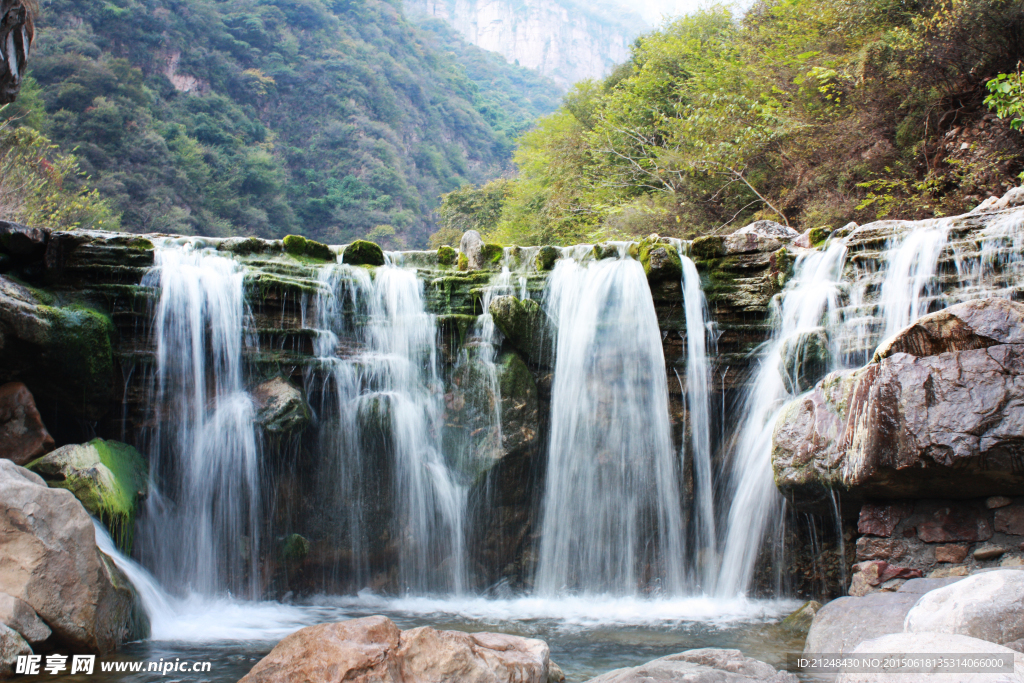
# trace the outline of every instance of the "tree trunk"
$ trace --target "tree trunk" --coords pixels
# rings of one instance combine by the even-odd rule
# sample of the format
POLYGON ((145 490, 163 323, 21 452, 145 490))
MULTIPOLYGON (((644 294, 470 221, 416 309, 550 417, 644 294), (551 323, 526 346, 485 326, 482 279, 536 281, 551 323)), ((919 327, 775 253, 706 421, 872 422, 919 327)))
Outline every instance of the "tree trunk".
POLYGON ((21 86, 27 61, 34 35, 32 11, 24 0, 0 0, 0 105, 12 102, 16 99, 21 86))

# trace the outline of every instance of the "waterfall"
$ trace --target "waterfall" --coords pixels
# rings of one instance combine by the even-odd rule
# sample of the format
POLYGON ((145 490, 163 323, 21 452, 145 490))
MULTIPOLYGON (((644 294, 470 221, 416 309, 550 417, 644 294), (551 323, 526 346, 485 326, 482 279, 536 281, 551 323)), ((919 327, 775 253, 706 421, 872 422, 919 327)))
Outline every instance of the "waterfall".
MULTIPOLYGON (((681 242, 678 246, 682 269, 682 285, 687 335, 686 386, 686 397, 690 431, 690 450, 694 474, 694 511, 696 535, 695 544, 698 554, 698 567, 701 587, 709 587, 714 583, 717 570, 715 515, 711 459, 711 402, 710 391, 712 379, 709 349, 714 353, 714 340, 709 331, 707 303, 701 287, 700 278, 694 262, 685 254, 681 242)), ((681 447, 685 454, 686 439, 684 434, 681 447)))
POLYGON ((793 279, 787 284, 780 303, 773 301, 773 337, 758 350, 758 365, 739 411, 742 420, 734 437, 726 500, 730 501, 717 593, 724 598, 744 593, 750 585, 763 539, 767 531, 779 525, 782 498, 775 486, 771 465, 772 434, 779 411, 790 396, 786 379, 780 369, 783 362, 783 349, 787 343, 799 347, 802 336, 819 333, 823 324, 827 330, 835 326, 841 274, 846 256, 846 244, 835 240, 826 251, 803 253, 795 263, 793 279))
POLYGON ((544 494, 536 590, 544 596, 566 592, 633 594, 649 589, 677 595, 684 589, 684 547, 678 465, 670 437, 667 386, 661 336, 647 279, 640 263, 622 253, 622 244, 619 257, 597 261, 581 256, 585 249, 565 252, 548 279, 545 307, 557 326, 557 351, 552 392, 548 467, 544 494))
POLYGON ((937 262, 946 244, 950 225, 948 220, 940 219, 918 228, 906 235, 895 249, 890 248, 885 278, 882 284, 879 305, 884 323, 883 339, 894 334, 928 312, 929 295, 933 295, 934 279, 937 262))
POLYGON ((364 268, 334 264, 327 265, 319 272, 322 289, 316 300, 318 334, 314 347, 322 376, 320 419, 333 422, 321 430, 321 447, 332 456, 336 467, 328 486, 338 486, 336 501, 342 511, 357 580, 366 581, 368 555, 387 552, 386 544, 397 544, 399 584, 408 592, 463 592, 466 587, 464 528, 466 489, 452 472, 442 450, 444 393, 438 371, 435 318, 425 311, 421 282, 412 270, 388 264, 377 269, 372 278, 364 268), (339 340, 343 336, 352 348, 341 350, 339 340))
POLYGON ((242 363, 243 329, 246 313, 243 288, 244 273, 237 262, 187 243, 183 246, 158 248, 154 267, 145 277, 142 284, 161 288, 152 326, 156 349, 153 387, 147 413, 157 420, 148 442, 153 483, 146 507, 143 556, 165 585, 207 594, 229 591, 254 597, 260 593, 258 562, 260 543, 260 459, 252 405, 243 383, 242 363))

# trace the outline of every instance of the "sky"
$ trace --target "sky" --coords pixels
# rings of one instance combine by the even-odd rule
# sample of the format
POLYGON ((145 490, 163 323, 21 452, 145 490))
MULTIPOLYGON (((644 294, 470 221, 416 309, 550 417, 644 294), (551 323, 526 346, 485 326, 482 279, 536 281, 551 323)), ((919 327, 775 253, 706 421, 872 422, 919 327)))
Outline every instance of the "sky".
POLYGON ((652 26, 660 24, 663 16, 669 16, 673 17, 685 14, 697 8, 700 4, 699 0, 640 0, 640 2, 625 0, 614 0, 617 5, 638 13, 652 26))

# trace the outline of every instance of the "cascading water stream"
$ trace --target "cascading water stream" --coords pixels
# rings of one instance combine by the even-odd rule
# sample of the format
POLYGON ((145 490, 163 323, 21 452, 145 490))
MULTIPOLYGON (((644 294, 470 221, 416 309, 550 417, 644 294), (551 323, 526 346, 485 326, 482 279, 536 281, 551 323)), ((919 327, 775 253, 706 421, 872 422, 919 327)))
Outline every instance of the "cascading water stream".
POLYGON ((878 304, 884 323, 882 338, 887 338, 928 312, 929 294, 932 294, 933 281, 938 260, 947 242, 950 224, 948 220, 939 219, 928 225, 915 229, 904 237, 897 248, 891 250, 878 304))
POLYGON ((434 317, 426 312, 420 282, 413 271, 389 264, 378 268, 372 278, 364 268, 331 264, 320 271, 321 292, 317 298, 317 336, 313 350, 326 374, 320 418, 334 423, 321 430, 321 447, 333 454, 342 510, 353 558, 353 571, 357 582, 367 580, 367 557, 385 536, 397 539, 400 585, 408 592, 464 592, 466 584, 464 528, 466 489, 455 478, 442 452, 443 389, 438 373, 434 317), (339 335, 355 341, 355 351, 339 356, 339 335), (393 517, 390 530, 382 529, 381 518, 393 517))
POLYGON ((155 267, 144 277, 143 285, 160 287, 153 323, 156 352, 153 386, 148 413, 157 419, 147 445, 154 481, 147 502, 141 556, 154 569, 164 585, 209 595, 226 590, 255 598, 259 593, 260 456, 251 401, 244 387, 242 369, 243 329, 246 313, 243 285, 244 274, 238 263, 186 242, 183 246, 165 245, 157 250, 155 267))
MULTIPOLYGON (((701 587, 710 590, 718 571, 717 559, 714 492, 712 478, 711 447, 711 398, 710 393, 712 378, 709 349, 714 352, 714 339, 709 329, 707 305, 696 266, 686 253, 685 245, 679 241, 677 245, 682 267, 682 285, 687 335, 686 388, 687 413, 690 427, 689 451, 693 462, 695 499, 693 507, 696 536, 694 543, 698 556, 698 576, 701 587)), ((686 435, 680 440, 685 462, 686 435)))
POLYGON ((653 588, 667 594, 680 594, 685 586, 683 533, 677 457, 671 445, 664 354, 649 285, 641 264, 624 254, 624 244, 619 257, 597 261, 583 257, 578 261, 565 252, 549 277, 545 307, 557 326, 557 351, 552 394, 549 456, 535 588, 540 595, 553 596, 566 591, 631 595, 653 588))
POLYGON ((793 278, 787 285, 780 304, 773 302, 774 331, 772 339, 760 348, 758 366, 740 410, 743 420, 735 436, 726 499, 731 501, 727 520, 722 561, 716 593, 725 598, 746 592, 751 582, 760 548, 767 531, 778 525, 782 498, 775 486, 771 466, 772 433, 781 407, 791 395, 780 367, 784 360, 783 348, 787 343, 801 348, 800 336, 820 333, 823 325, 828 329, 834 326, 838 300, 840 279, 846 255, 846 244, 835 240, 825 252, 812 252, 801 255, 795 264, 793 278))

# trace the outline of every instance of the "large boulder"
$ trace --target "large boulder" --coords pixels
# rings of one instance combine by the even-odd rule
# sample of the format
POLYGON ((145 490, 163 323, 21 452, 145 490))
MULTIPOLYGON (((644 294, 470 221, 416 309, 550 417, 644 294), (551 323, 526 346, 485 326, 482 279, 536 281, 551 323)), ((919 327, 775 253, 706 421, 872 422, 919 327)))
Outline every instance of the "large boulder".
POLYGON ((808 394, 787 405, 775 426, 772 459, 777 485, 799 505, 818 503, 834 488, 845 489, 855 497, 892 498, 958 498, 1017 494, 1024 485, 1024 471, 1016 465, 1024 455, 1024 348, 1024 305, 1004 300, 992 299, 967 302, 923 318, 883 343, 871 364, 858 370, 829 374, 808 394))
POLYGON ((770 220, 759 220, 724 237, 723 245, 725 255, 757 252, 776 251, 798 237, 800 233, 794 229, 770 220))
POLYGON ((921 596, 913 593, 886 592, 869 594, 862 597, 841 597, 826 604, 815 614, 803 648, 805 653, 850 653, 862 642, 883 634, 903 632, 905 617, 921 596))
POLYGON ((865 641, 852 651, 851 655, 933 655, 991 655, 998 654, 1012 658, 1014 671, 1005 673, 972 672, 968 666, 954 673, 934 673, 925 668, 915 669, 917 673, 904 673, 896 669, 882 670, 870 673, 841 673, 835 683, 891 683, 896 680, 902 683, 1024 683, 1024 656, 1009 649, 989 642, 965 636, 940 633, 894 633, 865 641))
POLYGON ((548 646, 542 641, 494 633, 467 633, 422 627, 402 632, 391 620, 380 615, 308 627, 287 636, 242 679, 239 683, 384 683, 547 683, 549 660, 548 646))
POLYGON ((143 635, 133 589, 127 578, 97 547, 92 519, 78 500, 67 490, 48 487, 39 476, 6 460, 0 460, 0 590, 28 604, 52 631, 55 642, 71 651, 108 653, 127 640, 143 635))
POLYGON ((301 431, 310 421, 310 410, 302 391, 282 377, 276 377, 256 386, 251 393, 256 413, 256 421, 266 431, 273 434, 283 434, 301 431))
POLYGON ((550 367, 553 363, 553 334, 549 328, 546 314, 540 304, 530 299, 521 300, 514 296, 507 295, 494 298, 491 302, 488 309, 497 327, 513 347, 522 354, 525 360, 533 366, 550 367))
POLYGON ((147 485, 147 466, 141 455, 132 446, 118 442, 95 439, 85 444, 64 446, 29 464, 28 468, 43 477, 50 486, 70 490, 85 507, 88 512, 103 521, 122 550, 130 552, 132 531, 139 501, 145 497, 147 485))
POLYGON ((1017 570, 998 570, 974 575, 952 584, 931 591, 923 595, 906 617, 904 630, 909 633, 934 632, 964 635, 1001 644, 1024 638, 1024 572, 1017 570))
POLYGON ((55 444, 53 439, 48 432, 36 407, 31 393, 25 385, 19 382, 12 382, 0 386, 0 458, 5 458, 20 466, 52 450, 55 444))
POLYGON ((592 679, 587 683, 673 683, 684 681, 688 683, 742 683, 750 681, 758 681, 770 683, 795 683, 799 680, 794 674, 778 671, 769 664, 745 656, 738 650, 702 648, 662 657, 637 667, 617 669, 592 679))

